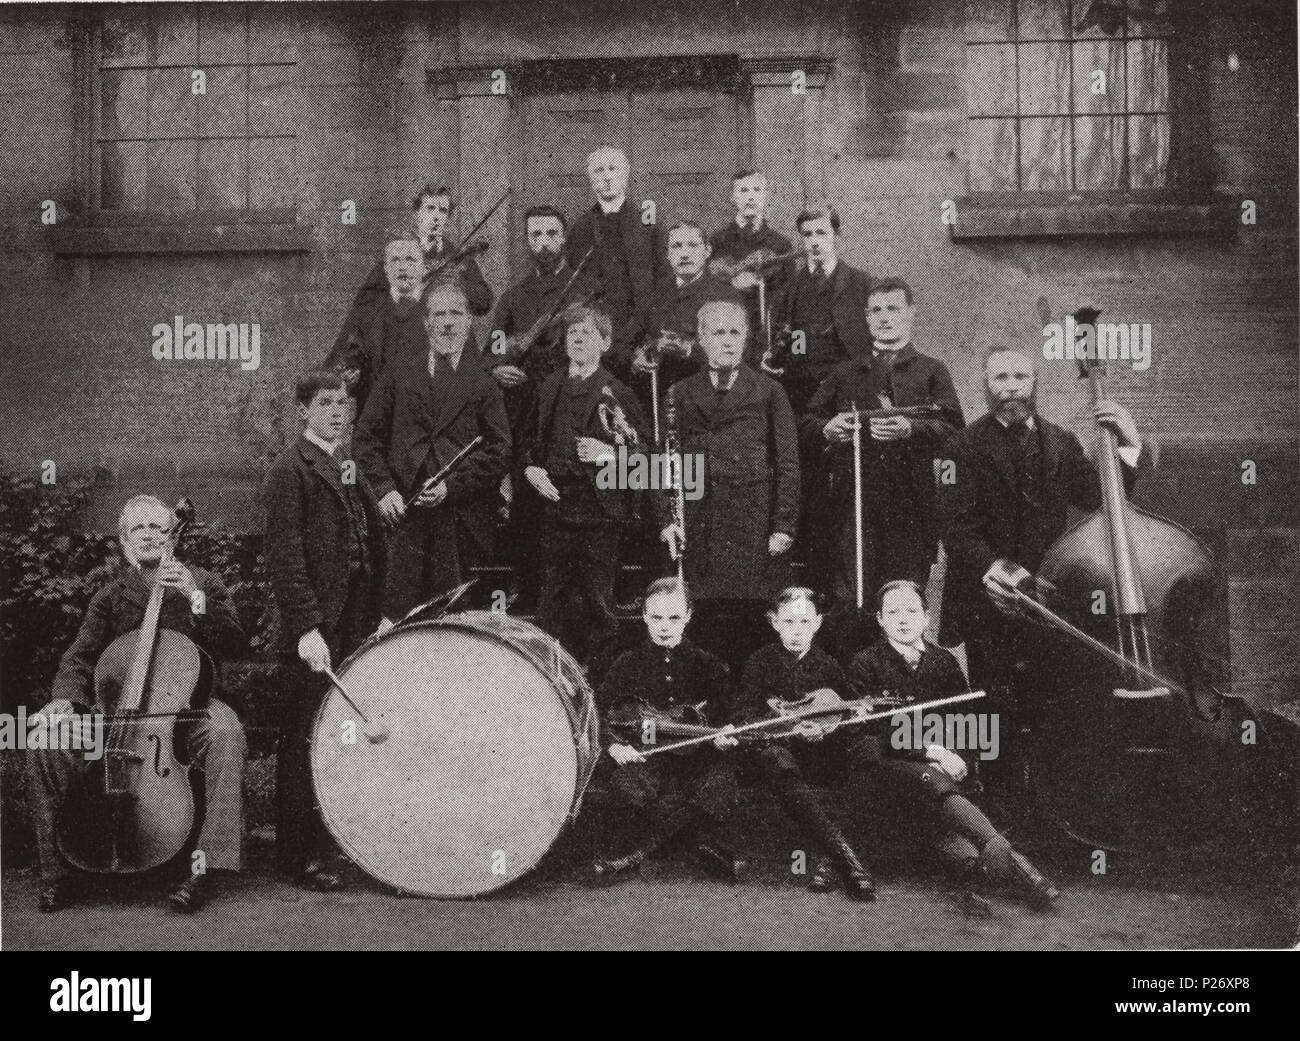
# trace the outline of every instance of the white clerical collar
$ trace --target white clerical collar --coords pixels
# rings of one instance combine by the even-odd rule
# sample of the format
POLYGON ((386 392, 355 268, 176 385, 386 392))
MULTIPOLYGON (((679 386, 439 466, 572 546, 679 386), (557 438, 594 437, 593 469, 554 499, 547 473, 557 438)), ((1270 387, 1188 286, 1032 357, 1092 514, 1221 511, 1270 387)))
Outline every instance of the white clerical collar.
POLYGON ((910 340, 891 345, 878 341, 873 341, 872 346, 873 351, 879 353, 896 354, 900 352, 910 345, 910 340))
MULTIPOLYGON (((832 275, 838 263, 838 257, 831 257, 833 258, 821 261, 821 267, 828 278, 832 275)), ((810 273, 814 272, 817 265, 813 258, 809 257, 808 262, 808 269, 810 273)))
POLYGON ((326 441, 309 428, 305 428, 302 436, 308 441, 318 447, 328 455, 332 457, 339 445, 339 442, 328 442, 326 441))
POLYGON ((599 199, 597 201, 602 211, 605 215, 609 215, 619 212, 623 206, 627 196, 623 195, 613 202, 609 202, 599 199))
POLYGON ((913 644, 904 644, 896 641, 891 636, 888 641, 894 649, 902 656, 910 662, 918 659, 924 653, 924 639, 920 638, 913 644))
MULTIPOLYGON (((1026 428, 1031 431, 1036 429, 1035 415, 1031 413, 1024 424, 1026 428)), ((996 421, 1005 428, 1009 428, 1012 424, 1000 414, 995 414, 996 421)))
POLYGON ((419 297, 417 293, 403 294, 397 286, 390 286, 390 297, 394 303, 400 303, 404 298, 413 302, 418 302, 419 297))
POLYGON ((678 289, 683 287, 694 283, 703 277, 703 271, 701 271, 688 279, 684 279, 680 276, 674 275, 678 289))

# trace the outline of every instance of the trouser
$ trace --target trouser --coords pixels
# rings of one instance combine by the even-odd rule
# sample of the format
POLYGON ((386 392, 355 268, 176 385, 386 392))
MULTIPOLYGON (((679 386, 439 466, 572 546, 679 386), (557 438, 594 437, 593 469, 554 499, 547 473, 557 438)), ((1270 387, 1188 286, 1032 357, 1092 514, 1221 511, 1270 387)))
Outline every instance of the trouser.
MULTIPOLYGON (((276 858, 281 869, 292 874, 301 871, 309 861, 334 855, 338 850, 320 816, 312 783, 310 750, 317 708, 330 689, 329 679, 312 671, 295 655, 282 658, 283 701, 279 725, 276 772, 276 858)), ((330 651, 332 666, 335 670, 369 636, 374 619, 364 610, 369 598, 369 576, 364 570, 354 573, 338 626, 321 630, 330 651)))
POLYGON ((727 822, 734 813, 738 799, 738 788, 731 764, 720 759, 716 751, 708 749, 684 753, 666 753, 642 762, 614 768, 608 783, 613 810, 628 821, 635 836, 635 848, 652 851, 682 832, 694 828, 716 828, 727 822))
POLYGON ((1000 834, 980 809, 958 790, 955 782, 934 764, 923 761, 884 758, 873 761, 858 761, 853 764, 848 790, 851 804, 856 805, 859 822, 875 843, 887 837, 919 839, 936 851, 947 869, 962 876, 989 850, 990 855, 1000 853, 1003 841, 1000 834))
POLYGON ((613 652, 618 622, 614 610, 614 586, 619 564, 619 528, 607 522, 592 527, 572 526, 558 521, 549 523, 543 531, 540 544, 541 564, 541 583, 537 612, 538 624, 563 644, 575 657, 595 670, 608 665, 613 652))
POLYGON ((999 756, 981 765, 981 776, 992 788, 1008 791, 1018 788, 1023 773, 1028 741, 1027 736, 1034 726, 1036 709, 1044 698, 1044 653, 1050 653, 1051 641, 1045 638, 1043 630, 1022 618, 1001 615, 990 609, 964 640, 972 689, 987 691, 982 710, 999 715, 1002 740, 999 756))
POLYGON ((811 840, 818 854, 832 854, 844 843, 843 835, 838 825, 824 807, 814 791, 805 779, 799 753, 784 745, 773 745, 753 752, 750 759, 764 787, 776 797, 789 817, 797 824, 804 839, 811 840))
MULTIPOLYGON (((176 725, 178 758, 202 774, 205 811, 195 850, 204 854, 206 869, 238 871, 242 865, 243 818, 242 782, 246 751, 245 734, 237 716, 229 706, 215 698, 208 705, 209 717, 176 725)), ((49 885, 68 875, 71 869, 58 850, 57 833, 60 813, 76 783, 86 780, 98 761, 87 760, 82 751, 59 749, 34 749, 27 751, 28 780, 41 883, 49 885)))
POLYGON ((383 609, 384 616, 396 622, 414 608, 456 587, 463 581, 462 574, 473 562, 474 553, 470 538, 463 537, 453 508, 444 503, 436 507, 411 508, 390 538, 389 559, 383 609))

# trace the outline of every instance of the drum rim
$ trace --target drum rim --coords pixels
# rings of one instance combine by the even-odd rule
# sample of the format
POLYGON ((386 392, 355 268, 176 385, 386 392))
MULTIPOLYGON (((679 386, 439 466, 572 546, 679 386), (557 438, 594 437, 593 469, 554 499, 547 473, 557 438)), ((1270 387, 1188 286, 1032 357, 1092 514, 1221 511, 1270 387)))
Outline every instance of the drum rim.
MULTIPOLYGON (((598 716, 595 710, 594 692, 584 676, 583 682, 592 714, 591 757, 585 772, 579 753, 579 740, 583 735, 577 709, 560 691, 556 692, 570 722, 575 770, 574 793, 571 806, 561 826, 542 855, 526 869, 490 887, 471 894, 433 893, 412 889, 378 877, 361 862, 353 843, 342 838, 331 820, 321 813, 321 818, 332 836, 354 864, 375 881, 400 894, 433 899, 472 900, 500 892, 530 876, 572 826, 580 810, 585 792, 595 771, 600 755, 598 716)), ((450 628, 479 635, 490 635, 497 643, 517 652, 555 689, 556 684, 533 655, 525 652, 501 632, 471 624, 474 619, 484 617, 507 617, 520 622, 525 620, 491 611, 473 611, 396 625, 382 633, 373 634, 353 651, 334 671, 342 679, 349 665, 364 652, 399 634, 422 628, 450 628)), ((337 692, 331 682, 314 713, 311 734, 313 741, 320 727, 325 707, 337 692)), ((316 812, 320 813, 320 800, 316 790, 317 759, 309 747, 309 759, 316 812)), ((562 654, 568 654, 558 641, 554 641, 562 654)), ((534 626, 540 632, 554 640, 539 627, 534 626)))

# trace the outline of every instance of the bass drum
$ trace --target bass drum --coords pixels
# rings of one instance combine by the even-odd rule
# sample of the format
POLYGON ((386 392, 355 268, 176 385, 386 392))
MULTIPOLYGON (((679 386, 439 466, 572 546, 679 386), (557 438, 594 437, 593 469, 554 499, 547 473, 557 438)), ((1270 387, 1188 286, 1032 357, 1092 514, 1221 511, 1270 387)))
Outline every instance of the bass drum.
POLYGON ((312 735, 311 762, 316 797, 324 823, 349 857, 374 878, 402 892, 429 897, 462 898, 479 896, 509 885, 533 869, 576 815, 599 753, 598 719, 590 689, 577 663, 548 635, 531 624, 499 613, 471 612, 394 628, 364 645, 337 671, 340 679, 360 708, 391 735, 379 744, 367 741, 359 717, 333 687, 318 710, 312 735))

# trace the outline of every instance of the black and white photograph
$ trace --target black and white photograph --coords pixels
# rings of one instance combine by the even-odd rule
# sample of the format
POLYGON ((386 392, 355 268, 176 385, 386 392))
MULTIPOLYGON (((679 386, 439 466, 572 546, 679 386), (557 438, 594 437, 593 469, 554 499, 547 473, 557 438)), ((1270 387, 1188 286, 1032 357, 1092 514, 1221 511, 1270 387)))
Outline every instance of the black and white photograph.
MULTIPOLYGON (((1283 0, 496 0, 0 4, 0 943, 8 952, 122 952, 118 976, 149 976, 149 951, 893 951, 990 952, 1220 952, 1195 978, 1138 958, 1093 994, 1101 1014, 1249 1015, 1252 953, 1300 948, 1300 316, 1296 3, 1283 0)), ((149 1016, 148 1001, 64 957, 39 1007, 149 1016)))

